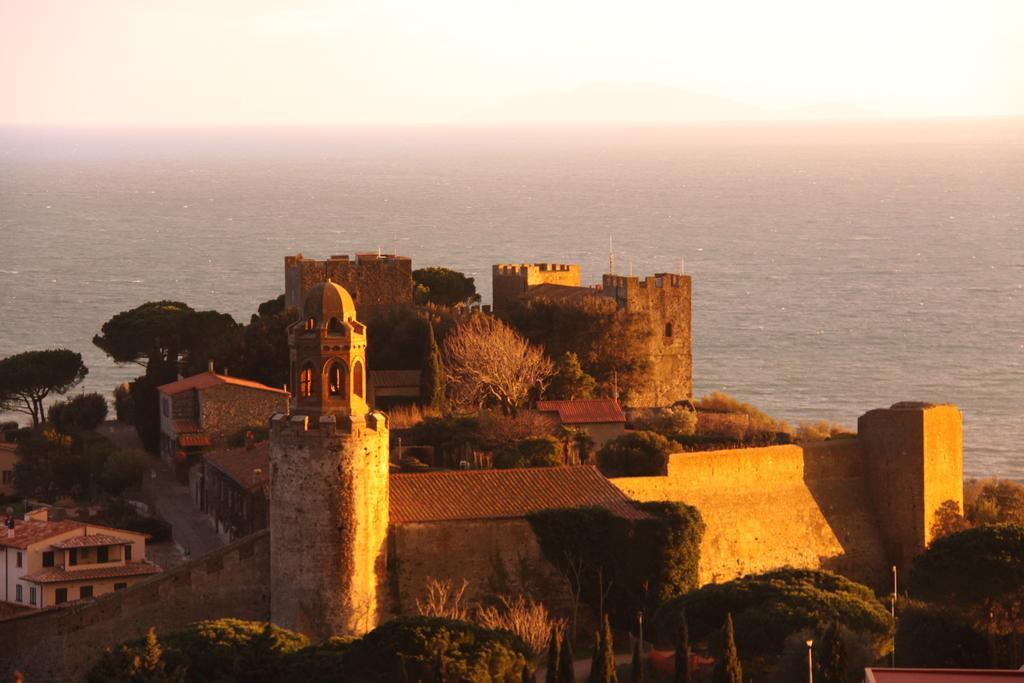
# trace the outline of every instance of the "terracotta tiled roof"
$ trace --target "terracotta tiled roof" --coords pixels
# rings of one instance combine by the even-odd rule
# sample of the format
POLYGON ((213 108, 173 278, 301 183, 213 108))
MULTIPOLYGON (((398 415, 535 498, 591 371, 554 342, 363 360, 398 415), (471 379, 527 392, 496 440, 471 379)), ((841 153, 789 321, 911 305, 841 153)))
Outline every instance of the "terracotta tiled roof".
POLYGON ((4 441, 0 441, 0 451, 5 451, 16 452, 17 445, 13 443, 8 443, 4 441))
POLYGON ((211 443, 209 436, 201 433, 197 433, 193 434, 182 434, 178 436, 178 444, 182 447, 200 447, 209 446, 211 443))
POLYGON ((173 395, 188 390, 202 390, 223 384, 226 384, 289 395, 289 393, 283 389, 272 387, 256 382, 210 372, 205 372, 163 385, 158 388, 161 393, 173 395))
POLYGON ((369 372, 369 377, 370 381, 376 388, 393 387, 419 387, 421 378, 421 371, 417 370, 379 370, 369 372))
POLYGON ((625 423, 625 416, 616 399, 594 399, 587 400, 539 401, 536 409, 541 412, 557 412, 561 423, 566 424, 625 423))
POLYGON ((78 529, 86 529, 85 523, 70 520, 56 521, 26 520, 15 520, 14 537, 9 537, 7 528, 0 528, 0 546, 22 549, 26 549, 31 545, 45 540, 54 536, 78 529))
POLYGON ((220 450, 206 455, 205 460, 207 464, 215 468, 247 489, 253 489, 269 482, 270 467, 269 462, 269 442, 265 441, 253 445, 252 449, 242 448, 220 450), (261 470, 260 475, 254 479, 254 473, 257 469, 261 470))
POLYGON ((197 423, 192 420, 174 420, 173 423, 176 434, 187 434, 198 433, 200 429, 197 423))
POLYGON ((561 466, 563 467, 432 472, 416 474, 391 474, 390 479, 390 522, 400 523, 522 517, 530 513, 546 509, 581 507, 603 507, 622 517, 634 519, 645 518, 646 514, 635 508, 624 494, 591 466, 561 466))
POLYGON ((1024 670, 989 670, 967 669, 906 669, 868 668, 865 672, 865 680, 871 683, 980 683, 1020 682, 1024 680, 1024 670))
POLYGON ((134 544, 132 540, 106 534, 89 534, 65 539, 51 545, 51 547, 63 549, 106 546, 117 545, 134 544))
POLYGON ((162 569, 156 564, 144 560, 114 566, 75 570, 70 571, 58 568, 48 568, 38 572, 24 576, 23 580, 39 584, 53 583, 148 575, 159 573, 162 569))

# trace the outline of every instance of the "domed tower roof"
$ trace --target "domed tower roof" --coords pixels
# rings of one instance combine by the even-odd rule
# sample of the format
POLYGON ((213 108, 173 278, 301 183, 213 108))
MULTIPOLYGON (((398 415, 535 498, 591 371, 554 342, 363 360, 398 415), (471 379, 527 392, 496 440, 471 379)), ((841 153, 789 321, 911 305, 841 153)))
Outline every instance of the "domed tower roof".
POLYGON ((321 324, 325 321, 335 318, 341 321, 355 320, 356 316, 355 304, 349 292, 341 286, 330 281, 328 281, 312 287, 306 295, 303 308, 304 318, 314 318, 321 324))

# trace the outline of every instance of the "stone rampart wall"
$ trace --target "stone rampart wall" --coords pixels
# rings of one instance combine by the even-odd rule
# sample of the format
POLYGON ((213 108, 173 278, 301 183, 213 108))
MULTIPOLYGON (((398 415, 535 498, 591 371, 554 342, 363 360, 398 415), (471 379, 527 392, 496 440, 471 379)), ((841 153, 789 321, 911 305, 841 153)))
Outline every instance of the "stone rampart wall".
POLYGON ((700 583, 724 582, 742 575, 785 566, 829 569, 870 585, 883 585, 888 565, 876 519, 868 494, 865 473, 865 450, 858 439, 844 439, 803 447, 794 445, 679 454, 670 456, 667 476, 620 478, 610 480, 629 496, 640 501, 674 500, 698 507, 708 528, 701 548, 700 583))
POLYGON ((14 671, 21 671, 29 682, 81 680, 107 647, 128 640, 143 637, 151 626, 159 632, 176 629, 196 621, 229 617, 264 621, 269 619, 269 532, 263 531, 188 563, 117 592, 67 607, 50 609, 0 621, 0 679, 9 680, 14 671))

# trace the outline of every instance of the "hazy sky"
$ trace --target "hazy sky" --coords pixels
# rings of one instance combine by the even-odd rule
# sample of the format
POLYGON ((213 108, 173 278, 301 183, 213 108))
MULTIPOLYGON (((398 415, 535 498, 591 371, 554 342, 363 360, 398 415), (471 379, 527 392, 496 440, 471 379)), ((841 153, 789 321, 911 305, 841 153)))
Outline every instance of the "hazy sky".
MULTIPOLYGON (((624 1, 574 0, 173 0, 0 0, 0 123, 282 123, 431 123, 516 119, 533 106, 562 107, 583 92, 587 108, 621 96, 622 86, 643 88, 638 102, 687 99, 674 89, 732 100, 768 112, 826 105, 830 111, 902 116, 1024 115, 1024 0, 704 0, 624 1)), ((710 116, 729 117, 731 109, 718 107, 710 116)), ((628 107, 612 117, 631 118, 628 107)))

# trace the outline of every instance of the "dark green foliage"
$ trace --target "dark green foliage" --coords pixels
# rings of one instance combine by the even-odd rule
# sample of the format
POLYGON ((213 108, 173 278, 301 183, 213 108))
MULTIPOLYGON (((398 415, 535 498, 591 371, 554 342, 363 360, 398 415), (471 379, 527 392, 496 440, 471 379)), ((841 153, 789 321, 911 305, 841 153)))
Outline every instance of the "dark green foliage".
POLYGON ((637 610, 652 611, 663 602, 684 594, 697 586, 700 545, 705 528, 697 509, 677 503, 642 503, 634 505, 650 516, 646 519, 629 520, 616 516, 602 508, 581 508, 543 511, 529 515, 528 519, 539 541, 546 558, 568 576, 577 565, 581 570, 581 596, 583 601, 596 610, 604 609, 616 625, 627 629, 634 624, 637 610), (601 591, 605 593, 602 606, 601 591))
POLYGON ((841 637, 840 628, 837 622, 833 622, 825 631, 821 639, 816 663, 820 673, 820 679, 822 683, 845 683, 847 679, 847 660, 845 646, 841 637))
POLYGON ((561 654, 561 647, 562 635, 556 624, 552 624, 550 631, 545 682, 546 683, 558 683, 560 676, 561 654))
POLYGON ((417 304, 423 304, 429 303, 440 306, 451 306, 459 304, 480 302, 480 297, 477 293, 473 278, 467 277, 462 273, 442 267, 431 267, 414 270, 412 274, 415 285, 414 295, 417 304))
POLYGON ((573 651, 572 640, 568 633, 564 631, 561 645, 558 676, 557 683, 575 683, 574 656, 573 651))
POLYGON ((101 327, 101 334, 93 337, 93 343, 119 363, 135 362, 144 365, 159 362, 176 364, 182 347, 181 332, 183 322, 193 310, 183 302, 165 301, 145 303, 133 309, 116 314, 101 327))
POLYGON ((466 622, 430 617, 403 617, 383 624, 355 642, 345 656, 346 673, 353 681, 388 681, 391 673, 391 663, 396 656, 403 656, 410 680, 432 680, 428 677, 439 662, 444 680, 457 681, 518 683, 530 656, 529 648, 510 632, 489 630, 466 622))
MULTIPOLYGON (((344 656, 351 648, 356 639, 345 637, 332 637, 320 643, 316 643, 302 649, 284 654, 284 664, 285 674, 281 680, 291 683, 311 683, 321 681, 346 681, 344 656)), ((395 669, 392 680, 398 681, 407 680, 404 658, 400 655, 393 658, 395 669)))
POLYGON ((64 349, 23 352, 0 360, 0 409, 23 413, 31 416, 34 426, 38 426, 44 419, 44 400, 51 395, 62 395, 81 382, 88 372, 80 354, 64 349))
POLYGON ((891 616, 869 588, 829 572, 806 569, 780 569, 719 584, 709 584, 665 604, 658 611, 654 621, 658 632, 667 643, 678 630, 684 608, 692 640, 706 640, 716 632, 729 613, 734 617, 739 648, 747 657, 772 661, 782 652, 787 636, 802 629, 820 632, 830 623, 836 622, 857 633, 868 633, 881 653, 891 634, 891 616))
POLYGON ((714 668, 713 683, 743 683, 742 669, 737 652, 734 635, 733 623, 731 614, 727 614, 725 622, 722 627, 721 648, 714 668))
POLYGON ((684 608, 680 614, 680 626, 678 630, 678 637, 675 644, 675 664, 673 678, 673 683, 692 683, 692 672, 690 662, 690 652, 689 629, 684 608))
POLYGON ((668 455, 673 451, 672 443, 657 433, 646 431, 637 431, 628 433, 610 441, 598 452, 597 459, 598 468, 607 477, 652 476, 667 474, 668 455))
POLYGON ((129 384, 131 400, 133 408, 133 424, 145 450, 151 453, 158 453, 160 444, 160 412, 158 387, 176 379, 176 373, 171 374, 167 367, 160 365, 151 366, 152 378, 149 374, 138 377, 129 384))
POLYGON ((972 528, 934 540, 928 548, 914 559, 908 589, 912 597, 965 607, 1000 601, 1024 589, 1024 525, 1001 524, 972 528))
POLYGON ((159 518, 140 515, 134 507, 122 499, 116 498, 109 502, 104 510, 99 515, 81 519, 86 522, 148 534, 151 536, 150 543, 155 543, 171 540, 171 525, 159 518))
POLYGON ((94 498, 102 492, 117 495, 127 488, 139 483, 145 463, 141 456, 120 451, 107 439, 92 432, 78 432, 72 437, 48 428, 31 431, 18 445, 19 458, 15 465, 15 485, 20 494, 26 496, 37 495, 51 501, 62 494, 78 498, 94 498))
POLYGON ((577 354, 571 352, 567 352, 558 357, 555 366, 555 371, 545 392, 545 398, 555 400, 589 399, 593 397, 596 387, 596 380, 582 370, 577 354))
POLYGON ((500 469, 536 467, 550 467, 562 464, 562 443, 551 437, 542 437, 523 440, 497 450, 494 454, 494 467, 500 469))
MULTIPOLYGON (((213 356, 218 366, 230 368, 233 374, 277 388, 290 383, 289 378, 290 367, 287 332, 287 328, 295 319, 295 312, 284 309, 284 294, 276 299, 265 302, 259 306, 258 314, 251 316, 249 323, 241 333, 242 359, 213 356)), ((238 349, 229 341, 225 350, 238 349)))
POLYGON ((595 645, 590 675, 588 679, 589 683, 617 683, 618 679, 615 665, 614 646, 611 627, 608 615, 604 615, 602 628, 595 636, 595 645))
POLYGON ((433 324, 429 322, 428 327, 425 355, 422 365, 420 399, 423 405, 432 407, 443 412, 446 408, 444 373, 442 355, 436 339, 433 324))
POLYGON ((453 416, 451 417, 427 417, 407 430, 403 443, 432 447, 438 452, 456 448, 468 443, 476 445, 479 440, 479 431, 480 419, 474 416, 453 416))
POLYGON ((59 431, 68 434, 86 430, 93 430, 106 420, 108 408, 105 398, 97 393, 79 394, 68 401, 61 401, 51 404, 47 412, 47 420, 59 431))
POLYGON ((509 323, 531 342, 543 346, 548 356, 558 359, 568 352, 575 353, 584 372, 595 379, 601 394, 610 396, 616 386, 627 402, 634 389, 643 390, 650 377, 650 367, 646 355, 647 340, 651 334, 651 329, 642 315, 618 310, 614 301, 601 297, 586 297, 576 301, 555 301, 532 299, 515 302, 506 315, 509 323))
POLYGON ((100 484, 105 492, 114 496, 120 495, 130 488, 139 486, 149 465, 144 456, 134 452, 118 450, 111 453, 104 461, 100 475, 100 484))
POLYGON ((896 636, 896 648, 899 666, 915 668, 984 668, 989 666, 989 641, 984 632, 976 628, 962 611, 948 605, 901 601, 896 636))
POLYGON ((642 655, 639 641, 635 642, 631 663, 630 678, 631 683, 643 683, 644 677, 642 655))
POLYGON ((128 423, 133 423, 133 408, 130 390, 128 383, 124 383, 117 386, 114 390, 115 414, 117 421, 128 423))

